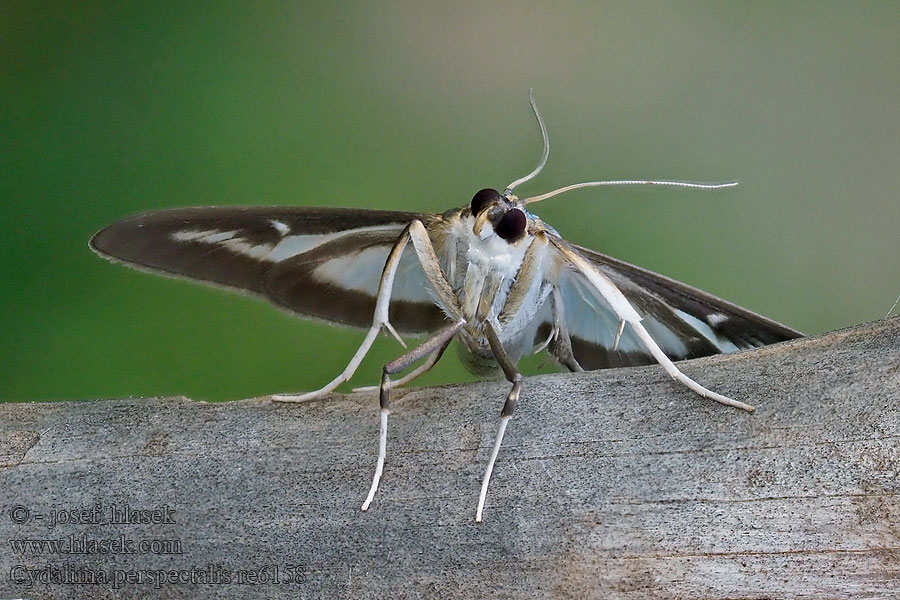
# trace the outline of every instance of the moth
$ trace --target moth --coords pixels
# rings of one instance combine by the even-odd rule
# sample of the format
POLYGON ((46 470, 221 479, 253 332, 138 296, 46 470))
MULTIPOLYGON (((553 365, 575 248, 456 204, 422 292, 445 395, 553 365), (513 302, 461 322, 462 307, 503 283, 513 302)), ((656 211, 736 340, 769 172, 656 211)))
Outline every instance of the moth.
POLYGON ((674 361, 761 346, 802 336, 799 332, 682 283, 569 242, 529 210, 530 205, 573 189, 609 185, 660 185, 715 189, 735 185, 646 180, 585 182, 520 200, 513 189, 539 175, 549 156, 548 132, 531 96, 531 105, 543 137, 543 152, 536 168, 503 189, 480 189, 467 205, 438 214, 346 209, 287 207, 212 207, 171 209, 134 216, 105 228, 92 238, 90 245, 101 256, 136 268, 249 292, 301 316, 368 330, 358 350, 338 376, 317 391, 296 395, 275 395, 276 401, 297 402, 323 397, 351 378, 379 334, 386 331, 406 347, 401 334, 428 336, 425 342, 385 365, 379 389, 380 419, 378 454, 374 476, 362 510, 370 508, 384 469, 391 391, 429 370, 440 359, 452 339, 457 339, 467 367, 478 375, 501 371, 511 385, 501 411, 499 427, 481 485, 475 520, 481 522, 490 478, 524 383, 516 364, 525 353, 544 351, 570 371, 659 363, 672 378, 713 401, 751 412, 753 407, 707 389, 681 372, 674 361), (397 380, 390 379, 421 361, 421 365, 397 380))

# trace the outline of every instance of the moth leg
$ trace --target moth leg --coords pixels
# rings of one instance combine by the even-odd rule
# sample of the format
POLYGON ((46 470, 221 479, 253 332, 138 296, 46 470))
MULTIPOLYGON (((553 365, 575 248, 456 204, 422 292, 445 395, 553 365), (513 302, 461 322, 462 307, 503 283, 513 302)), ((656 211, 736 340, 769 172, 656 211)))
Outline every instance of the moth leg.
POLYGON ((556 335, 549 340, 549 352, 558 362, 566 367, 573 372, 580 372, 584 370, 577 361, 574 356, 571 344, 571 340, 565 320, 565 316, 562 297, 558 289, 554 287, 551 297, 551 311, 556 335))
POLYGON ((439 307, 455 322, 463 319, 462 309, 459 304, 459 300, 441 266, 426 228, 420 220, 414 220, 408 227, 409 237, 412 242, 421 266, 437 297, 439 307))
POLYGON ((666 355, 640 322, 641 317, 628 301, 622 292, 609 278, 561 240, 550 239, 553 244, 586 278, 622 321, 628 322, 633 328, 644 345, 670 376, 701 396, 709 398, 719 403, 752 412, 755 408, 750 405, 727 397, 707 389, 680 371, 666 355))
MULTIPOLYGON (((444 345, 440 347, 429 355, 428 360, 408 374, 401 378, 391 382, 391 389, 395 389, 400 388, 408 384, 420 376, 431 370, 440 359, 452 340, 450 337, 444 345)), ((352 389, 355 392, 366 392, 379 390, 381 386, 364 386, 352 389)))
MULTIPOLYGON (((502 327, 506 327, 511 323, 525 321, 529 323, 552 291, 552 285, 543 280, 538 294, 539 300, 535 303, 533 309, 526 306, 535 279, 541 279, 541 270, 543 252, 547 245, 546 239, 542 236, 536 236, 526 250, 517 274, 509 288, 505 302, 497 318, 497 323, 502 327)), ((486 295, 482 292, 483 303, 479 307, 479 314, 484 320, 490 312, 493 295, 486 295)))
MULTIPOLYGON (((408 226, 408 234, 427 279, 432 286, 441 302, 441 308, 457 321, 463 320, 461 307, 449 281, 446 276, 440 264, 424 224, 417 219, 408 226)), ((407 384, 428 371, 439 361, 448 344, 452 339, 452 335, 443 347, 438 347, 424 364, 409 374, 393 383, 391 387, 400 387, 407 384)), ((355 389, 354 391, 365 391, 374 390, 376 386, 369 386, 355 389)))
POLYGON ((391 383, 389 376, 404 370, 420 359, 427 355, 439 357, 457 332, 466 323, 463 319, 447 326, 421 345, 400 357, 384 365, 383 374, 380 390, 380 418, 379 449, 375 472, 369 492, 362 506, 363 511, 367 510, 376 493, 382 473, 386 452, 387 426, 389 411, 391 383))
POLYGON ((284 402, 301 402, 325 396, 341 384, 351 378, 371 347, 382 328, 387 330, 403 343, 389 323, 388 312, 393 283, 402 253, 411 240, 426 277, 438 296, 442 309, 455 320, 462 319, 462 312, 452 288, 441 267, 424 225, 418 218, 404 228, 394 245, 386 261, 380 281, 372 326, 358 349, 342 373, 318 390, 298 395, 272 395, 273 400, 284 402))
POLYGON ((380 279, 374 314, 373 323, 360 346, 343 371, 330 382, 318 390, 297 395, 287 394, 279 394, 271 396, 273 400, 281 402, 302 402, 322 397, 330 393, 341 384, 350 379, 357 369, 373 344, 380 331, 384 328, 390 332, 405 346, 388 321, 388 310, 393 283, 400 260, 408 242, 411 225, 407 225, 395 242, 388 256, 380 279))
MULTIPOLYGON (((439 306, 453 319, 454 323, 411 352, 385 365, 380 389, 381 419, 379 446, 379 455, 370 491, 361 509, 366 510, 374 497, 383 469, 383 464, 386 452, 386 441, 387 419, 389 413, 390 387, 389 375, 403 370, 417 360, 431 353, 435 354, 435 362, 441 355, 446 344, 465 323, 458 300, 440 264, 425 226, 420 220, 414 220, 407 226, 402 236, 404 243, 407 238, 411 241, 422 269, 437 296, 439 306)), ((383 307, 385 318, 387 314, 387 304, 383 307)), ((376 320, 378 312, 376 305, 376 320)))
POLYGON ((753 406, 730 398, 707 389, 680 371, 652 338, 640 322, 631 322, 632 326, 645 346, 670 376, 701 396, 709 398, 723 404, 752 412, 756 409, 753 406))
POLYGON ((625 327, 627 321, 623 319, 618 326, 614 342, 613 349, 614 351, 618 349, 618 346, 625 327))
MULTIPOLYGON (((438 296, 441 308, 455 320, 463 320, 462 311, 457 298, 440 264, 424 225, 421 221, 417 220, 412 222, 408 228, 410 238, 426 277, 438 296)), ((393 383, 391 387, 397 388, 407 384, 428 371, 438 362, 446 348, 447 344, 436 349, 425 363, 407 375, 393 383)), ((376 389, 376 385, 353 389, 356 391, 370 391, 376 389)))
POLYGON ((514 411, 522 386, 522 376, 506 352, 496 332, 490 322, 485 321, 484 330, 492 351, 507 379, 512 385, 501 412, 500 424, 495 442, 483 479, 476 512, 476 522, 481 522, 488 487, 495 462, 498 456, 507 425, 514 411))

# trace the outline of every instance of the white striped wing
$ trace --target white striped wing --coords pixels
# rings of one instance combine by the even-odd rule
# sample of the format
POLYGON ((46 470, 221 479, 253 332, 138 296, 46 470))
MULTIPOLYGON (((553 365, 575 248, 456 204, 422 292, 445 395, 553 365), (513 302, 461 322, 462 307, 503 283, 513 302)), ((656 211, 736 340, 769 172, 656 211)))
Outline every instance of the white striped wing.
MULTIPOLYGON (((554 236, 554 240, 580 255, 618 287, 642 318, 642 322, 653 338, 673 361, 756 347, 802 336, 799 332, 690 286, 628 263, 565 242, 554 236)), ((557 251, 555 258, 558 264, 556 277, 574 357, 582 368, 589 370, 603 368, 649 364, 656 362, 629 326, 625 327, 616 347, 615 341, 620 319, 583 274, 570 265, 565 257, 557 251)), ((537 345, 547 338, 553 326, 549 308, 535 340, 537 345)))
MULTIPOLYGON (((207 207, 153 212, 126 219, 99 232, 91 241, 92 248, 103 256, 158 273, 224 286, 263 296, 282 307, 301 315, 357 328, 371 325, 379 281, 388 253, 404 227, 413 219, 429 220, 429 215, 383 211, 278 207, 207 207)), ((411 335, 435 330, 445 321, 442 313, 432 302, 427 281, 411 248, 406 249, 399 265, 390 308, 391 321, 398 330, 411 335)))

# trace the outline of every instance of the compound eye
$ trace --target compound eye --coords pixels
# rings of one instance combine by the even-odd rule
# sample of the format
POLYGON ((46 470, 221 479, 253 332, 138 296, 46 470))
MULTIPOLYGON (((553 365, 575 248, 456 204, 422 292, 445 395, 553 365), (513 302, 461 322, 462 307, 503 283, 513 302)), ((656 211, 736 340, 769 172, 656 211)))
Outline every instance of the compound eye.
POLYGON ((512 209, 507 211, 495 226, 494 230, 497 235, 508 242, 513 242, 518 240, 524 235, 527 225, 527 219, 523 211, 516 209, 512 209))
POLYGON ((471 204, 471 212, 473 216, 476 216, 483 211, 486 206, 498 200, 502 200, 502 197, 497 190, 486 188, 477 192, 472 199, 471 204))

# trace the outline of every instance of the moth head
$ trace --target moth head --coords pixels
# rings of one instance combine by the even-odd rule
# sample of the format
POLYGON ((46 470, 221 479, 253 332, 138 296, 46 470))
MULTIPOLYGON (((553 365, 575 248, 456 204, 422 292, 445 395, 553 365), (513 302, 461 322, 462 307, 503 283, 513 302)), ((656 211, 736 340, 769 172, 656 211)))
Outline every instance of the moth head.
POLYGON ((482 189, 474 195, 470 206, 471 212, 475 220, 473 231, 479 237, 485 225, 490 224, 495 234, 511 244, 517 242, 524 237, 527 227, 527 218, 524 212, 518 204, 515 196, 506 196, 493 189, 482 189))

